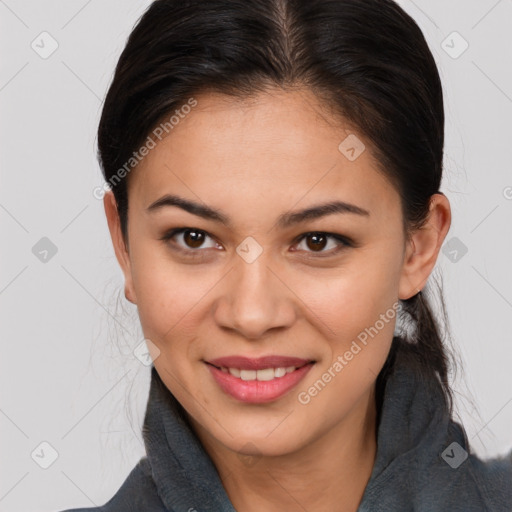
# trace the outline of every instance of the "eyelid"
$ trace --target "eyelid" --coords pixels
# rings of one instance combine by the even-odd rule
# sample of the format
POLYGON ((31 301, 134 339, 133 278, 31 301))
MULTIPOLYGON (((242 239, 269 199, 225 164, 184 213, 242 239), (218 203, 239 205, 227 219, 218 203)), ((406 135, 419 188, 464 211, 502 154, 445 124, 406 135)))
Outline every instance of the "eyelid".
MULTIPOLYGON (((330 239, 334 239, 339 245, 338 247, 327 251, 304 251, 309 255, 319 255, 313 257, 325 257, 334 255, 346 248, 351 247, 355 247, 355 243, 348 237, 335 233, 315 230, 304 232, 293 240, 293 246, 298 244, 309 235, 317 234, 322 235, 330 239)), ((200 232, 209 237, 217 243, 215 237, 203 229, 191 227, 172 228, 165 233, 158 239, 167 242, 177 235, 189 230, 200 232)), ((190 255, 198 255, 205 250, 203 249, 205 248, 189 249, 177 245, 177 250, 190 255)))
POLYGON ((345 249, 350 247, 354 247, 356 245, 348 237, 335 233, 324 231, 320 231, 316 230, 306 232, 295 239, 294 245, 300 243, 309 235, 315 234, 324 236, 328 239, 332 239, 336 241, 338 245, 336 248, 325 251, 305 251, 306 257, 310 257, 310 256, 319 258, 333 256, 337 255, 341 251, 345 249))
MULTIPOLYGON (((194 231, 198 232, 203 233, 217 243, 218 243, 213 236, 203 229, 191 227, 182 227, 180 228, 173 228, 165 232, 165 233, 158 239, 167 243, 171 241, 175 236, 183 233, 186 231, 194 231)), ((189 248, 185 248, 180 246, 176 244, 174 248, 176 250, 189 255, 195 256, 200 254, 205 249, 203 248, 193 249, 189 248)))

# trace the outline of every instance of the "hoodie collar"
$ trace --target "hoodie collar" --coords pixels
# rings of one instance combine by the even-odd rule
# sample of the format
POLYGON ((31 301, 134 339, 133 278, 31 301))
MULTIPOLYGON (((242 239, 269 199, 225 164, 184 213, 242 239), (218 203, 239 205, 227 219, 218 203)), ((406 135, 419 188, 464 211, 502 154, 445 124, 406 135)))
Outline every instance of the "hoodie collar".
MULTIPOLYGON (((143 434, 147 456, 151 466, 153 478, 160 497, 167 508, 173 511, 201 510, 205 509, 226 512, 236 512, 226 493, 214 464, 190 426, 182 406, 164 384, 153 365, 151 372, 150 391, 143 428, 143 434)), ((359 510, 366 510, 367 504, 372 502, 387 483, 393 461, 405 455, 415 460, 422 459, 431 446, 441 445, 446 437, 450 418, 440 383, 436 380, 425 381, 405 363, 404 357, 397 351, 395 360, 389 371, 378 417, 377 436, 377 452, 373 470, 362 500, 359 510)))
POLYGON ((152 367, 149 398, 143 428, 143 434, 147 456, 151 466, 153 478, 159 495, 166 508, 172 511, 204 510, 206 505, 208 509, 225 512, 236 512, 227 495, 214 465, 190 426, 182 406, 164 384, 153 365, 152 367))

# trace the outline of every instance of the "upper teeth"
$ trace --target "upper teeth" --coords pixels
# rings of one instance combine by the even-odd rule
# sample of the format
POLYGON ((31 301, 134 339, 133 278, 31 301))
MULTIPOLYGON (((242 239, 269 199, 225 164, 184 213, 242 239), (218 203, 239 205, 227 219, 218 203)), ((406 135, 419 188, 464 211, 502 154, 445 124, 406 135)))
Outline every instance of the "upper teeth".
POLYGON ((231 368, 221 367, 221 370, 226 373, 230 372, 229 373, 234 376, 240 378, 245 381, 255 380, 262 381, 268 381, 273 379, 276 377, 283 377, 285 374, 293 372, 296 368, 294 365, 289 367, 285 367, 271 368, 256 370, 242 370, 235 368, 231 368))

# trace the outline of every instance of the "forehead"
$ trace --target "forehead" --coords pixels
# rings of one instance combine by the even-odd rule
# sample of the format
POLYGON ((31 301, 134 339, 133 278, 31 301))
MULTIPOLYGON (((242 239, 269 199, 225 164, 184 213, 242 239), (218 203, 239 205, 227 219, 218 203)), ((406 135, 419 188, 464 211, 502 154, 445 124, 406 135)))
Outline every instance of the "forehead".
POLYGON ((175 123, 169 131, 143 159, 130 179, 130 201, 144 208, 165 193, 181 192, 193 199, 200 199, 219 208, 264 204, 267 209, 281 204, 287 207, 299 201, 304 205, 326 199, 340 199, 355 203, 368 210, 388 212, 396 206, 398 195, 388 181, 378 170, 367 140, 340 119, 332 116, 310 91, 302 90, 290 92, 277 91, 243 99, 210 92, 194 96, 197 103, 188 113, 175 118, 175 123), (358 153, 365 148, 355 160, 349 151, 353 145, 358 153))

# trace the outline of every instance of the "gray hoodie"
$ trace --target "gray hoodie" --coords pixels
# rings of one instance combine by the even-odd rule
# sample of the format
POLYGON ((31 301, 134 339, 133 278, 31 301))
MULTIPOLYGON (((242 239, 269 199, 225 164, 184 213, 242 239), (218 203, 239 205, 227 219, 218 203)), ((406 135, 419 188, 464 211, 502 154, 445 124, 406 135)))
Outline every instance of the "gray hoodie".
MULTIPOLYGON (((507 456, 483 461, 471 453, 464 428, 448 416, 439 382, 426 382, 405 366, 398 355, 388 378, 378 419, 376 460, 358 512, 512 512, 512 450, 507 456)), ((103 507, 67 510, 63 512, 236 512, 225 491, 215 467, 188 423, 181 405, 164 385, 154 367, 152 367, 151 384, 143 430, 146 454, 133 469, 115 495, 103 507)))

